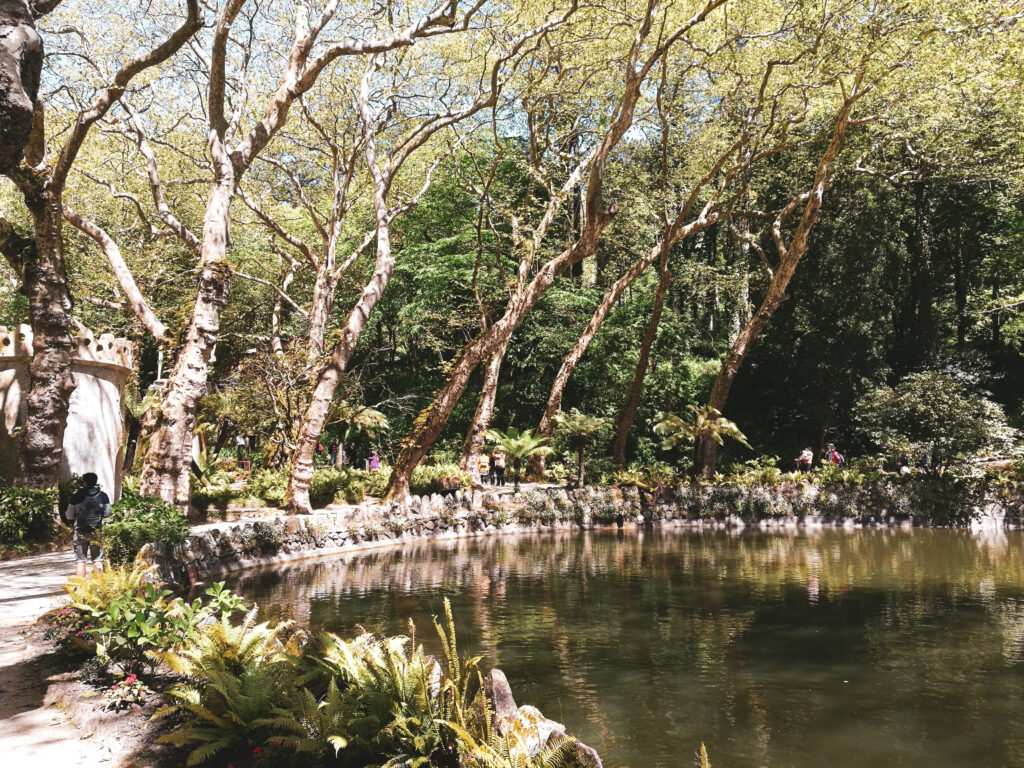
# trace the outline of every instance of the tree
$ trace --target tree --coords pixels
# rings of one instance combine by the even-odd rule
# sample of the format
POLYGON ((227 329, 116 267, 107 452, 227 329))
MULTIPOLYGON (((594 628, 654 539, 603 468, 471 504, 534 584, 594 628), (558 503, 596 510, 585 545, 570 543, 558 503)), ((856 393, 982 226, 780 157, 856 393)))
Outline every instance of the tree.
MULTIPOLYGON (((230 215, 233 200, 244 174, 282 128, 295 101, 312 88, 323 71, 339 58, 369 56, 372 63, 385 51, 411 46, 419 39, 450 32, 460 23, 466 24, 479 5, 471 9, 461 20, 457 18, 458 0, 447 0, 387 34, 378 36, 373 29, 362 38, 331 44, 314 56, 314 46, 339 9, 337 3, 331 3, 316 17, 304 1, 296 4, 288 55, 283 69, 276 77, 264 72, 268 87, 274 87, 263 112, 246 134, 240 129, 248 124, 244 115, 257 74, 250 72, 251 48, 257 29, 272 22, 260 16, 260 7, 253 7, 243 19, 250 32, 249 36, 232 36, 233 26, 246 5, 245 0, 227 0, 217 15, 208 53, 197 48, 197 76, 205 80, 208 166, 212 176, 204 212, 201 238, 181 229, 181 236, 193 249, 198 260, 198 286, 184 339, 169 377, 144 462, 141 491, 183 505, 189 500, 190 437, 199 402, 205 393, 209 361, 220 334, 220 317, 229 299, 232 274, 226 258, 230 238, 230 215), (239 67, 229 74, 229 63, 239 67)), ((151 183, 158 198, 158 176, 151 174, 151 183)), ((371 295, 380 290, 377 281, 367 289, 371 295)))
MULTIPOLYGON (((677 415, 663 412, 656 415, 655 433, 662 437, 662 450, 669 450, 677 446, 680 442, 687 441, 694 443, 695 449, 710 440, 721 447, 727 437, 751 449, 745 436, 735 423, 723 417, 720 412, 709 406, 698 408, 690 404, 691 420, 685 421, 677 415)), ((694 468, 695 474, 704 468, 695 464, 694 468)))
MULTIPOLYGON (((373 311, 387 287, 395 268, 395 259, 392 251, 391 226, 396 217, 405 208, 390 206, 388 196, 396 175, 406 160, 438 132, 455 125, 496 104, 503 85, 502 74, 506 67, 514 68, 530 44, 564 21, 576 9, 574 3, 564 15, 550 19, 519 36, 510 47, 492 63, 476 97, 466 107, 449 106, 442 102, 439 110, 417 121, 400 136, 390 156, 382 164, 377 157, 377 126, 381 115, 396 105, 374 107, 370 102, 370 88, 374 75, 384 66, 385 58, 382 52, 371 58, 362 79, 357 100, 364 131, 364 153, 369 174, 372 180, 376 243, 376 256, 374 272, 350 313, 330 356, 321 369, 302 423, 302 429, 291 465, 288 504, 291 512, 311 512, 308 490, 312 476, 314 451, 334 394, 373 311)), ((420 194, 425 192, 431 181, 429 172, 420 194)), ((391 100, 397 99, 398 91, 391 91, 391 100)))
POLYGON ((514 492, 520 491, 520 479, 522 466, 530 457, 539 453, 550 453, 551 449, 547 444, 549 439, 542 436, 535 435, 533 431, 528 429, 520 433, 516 428, 510 428, 504 433, 494 430, 488 430, 486 438, 504 451, 512 463, 514 486, 514 492))
MULTIPOLYGON (((771 221, 769 232, 779 259, 773 266, 764 250, 747 232, 739 235, 759 255, 768 283, 759 306, 732 341, 706 403, 720 412, 725 409, 733 383, 752 346, 788 297, 787 290, 799 263, 808 248, 810 234, 821 214, 824 195, 836 179, 839 155, 847 144, 850 127, 869 124, 874 128, 875 149, 885 146, 900 136, 898 121, 889 120, 889 112, 901 113, 904 101, 914 102, 927 85, 948 80, 946 42, 968 40, 977 45, 977 30, 1016 26, 1015 10, 997 8, 974 17, 972 8, 962 11, 939 5, 912 10, 886 6, 873 6, 868 17, 857 18, 856 32, 835 41, 830 52, 830 79, 825 85, 839 97, 834 108, 823 105, 819 120, 828 127, 829 141, 819 156, 810 185, 769 216, 757 215, 771 221), (799 210, 801 217, 789 234, 785 229, 787 220, 799 210), (868 113, 860 116, 853 113, 863 105, 868 113)), ((697 457, 704 475, 714 473, 717 443, 707 439, 698 446, 697 457)), ((917 222, 918 246, 927 248, 921 218, 917 222)), ((913 120, 920 121, 920 110, 913 120)))
POLYGON ((571 445, 578 451, 578 464, 576 480, 576 488, 583 488, 585 479, 584 468, 584 454, 586 446, 596 435, 608 428, 610 423, 607 418, 597 417, 581 413, 578 409, 574 408, 567 413, 561 412, 556 415, 557 431, 561 432, 567 436, 571 445))
MULTIPOLYGON (((12 109, 4 122, 0 143, 7 146, 0 155, 1 171, 15 183, 32 220, 31 246, 18 248, 16 243, 0 244, 0 249, 21 279, 23 293, 28 297, 33 343, 26 421, 22 434, 16 483, 30 487, 55 487, 61 462, 63 434, 74 384, 70 373, 72 312, 63 249, 64 192, 72 168, 92 127, 101 120, 140 74, 169 60, 201 26, 198 0, 187 0, 185 19, 158 42, 105 73, 92 94, 71 102, 72 124, 58 134, 63 139, 55 158, 47 158, 42 104, 38 92, 42 59, 41 41, 34 30, 27 3, 4 3, 0 8, 0 29, 8 28, 0 55, 0 68, 6 70, 0 97, 12 109)), ((31 10, 36 16, 54 9, 58 2, 40 2, 31 10)), ((88 79, 82 77, 82 84, 89 89, 88 79)))
MULTIPOLYGON (((648 75, 673 44, 707 21, 726 0, 713 0, 666 34, 659 30, 657 43, 647 48, 659 6, 658 0, 651 0, 629 43, 624 59, 624 91, 611 107, 608 125, 565 182, 562 189, 571 189, 582 182, 584 174, 589 170, 582 210, 582 223, 579 236, 552 258, 543 263, 502 317, 466 347, 434 401, 422 412, 413 429, 406 437, 392 472, 386 493, 388 497, 404 498, 414 469, 434 444, 466 388, 471 374, 481 362, 503 346, 559 275, 595 252, 602 234, 611 223, 619 208, 617 201, 605 206, 602 201, 606 164, 612 151, 630 128, 648 75)), ((555 211, 548 207, 544 217, 553 215, 555 211)))

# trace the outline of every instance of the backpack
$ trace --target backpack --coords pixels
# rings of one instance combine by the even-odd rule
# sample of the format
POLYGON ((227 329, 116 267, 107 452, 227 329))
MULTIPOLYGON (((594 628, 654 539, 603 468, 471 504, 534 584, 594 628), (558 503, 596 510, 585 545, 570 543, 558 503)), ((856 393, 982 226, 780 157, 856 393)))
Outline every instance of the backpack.
POLYGON ((102 526, 105 509, 109 501, 105 493, 94 488, 83 491, 80 502, 77 495, 71 499, 71 503, 76 505, 75 526, 78 533, 88 535, 98 532, 102 526))

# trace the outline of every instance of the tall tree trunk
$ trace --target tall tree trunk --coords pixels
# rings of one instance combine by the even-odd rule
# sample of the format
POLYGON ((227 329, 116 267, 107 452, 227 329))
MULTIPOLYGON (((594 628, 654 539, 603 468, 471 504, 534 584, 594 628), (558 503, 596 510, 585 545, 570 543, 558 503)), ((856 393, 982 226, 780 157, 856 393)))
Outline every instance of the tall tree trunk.
POLYGON ((33 118, 41 106, 37 101, 43 58, 43 42, 34 25, 33 10, 25 0, 0 0, 0 174, 18 167, 33 130, 33 118))
POLYGON ((189 475, 192 459, 192 435, 199 400, 206 394, 207 368, 219 334, 219 319, 230 294, 231 272, 225 257, 229 234, 230 207, 234 188, 233 177, 221 177, 212 189, 206 205, 200 259, 201 266, 197 293, 184 343, 173 366, 145 456, 140 485, 142 493, 155 496, 183 507, 188 504, 190 497, 189 475))
POLYGON ((967 335, 972 320, 967 311, 969 295, 969 281, 965 256, 964 231, 962 207, 963 202, 961 197, 958 193, 955 197, 957 218, 954 248, 954 282, 956 317, 956 346, 959 351, 966 347, 967 335))
POLYGON ((481 395, 470 427, 465 438, 459 463, 460 468, 464 471, 472 471, 474 459, 484 444, 485 436, 490 424, 494 409, 501 367, 509 343, 507 339, 491 356, 485 368, 481 395))
POLYGON ((141 419, 130 413, 127 413, 126 418, 127 434, 125 444, 125 451, 122 466, 122 471, 125 475, 130 474, 134 462, 142 424, 141 419))
MULTIPOLYGON (((576 344, 562 364, 554 380, 537 432, 541 435, 551 436, 555 425, 554 417, 561 409, 564 392, 568 382, 604 321, 624 291, 653 263, 659 259, 662 253, 669 250, 682 240, 702 230, 718 219, 719 214, 705 210, 699 218, 683 227, 674 224, 664 239, 653 247, 640 259, 635 262, 611 287, 602 299, 576 344)), ((528 474, 532 477, 540 478, 544 476, 545 458, 541 456, 529 458, 528 474)), ((681 216, 688 215, 694 204, 688 204, 681 210, 681 216)))
MULTIPOLYGON (((29 391, 26 399, 27 419, 20 441, 19 463, 14 482, 25 487, 45 488, 57 486, 68 405, 74 385, 71 373, 71 306, 63 257, 61 204, 62 176, 57 184, 39 175, 20 174, 18 168, 27 149, 29 163, 36 166, 43 158, 42 104, 37 100, 43 60, 43 42, 34 25, 34 18, 52 10, 58 3, 0 0, 0 173, 19 174, 20 185, 35 228, 33 245, 22 243, 16 254, 4 252, 21 277, 21 292, 28 298, 30 323, 33 333, 33 359, 29 367, 29 391)), ((13 234, 13 228, 0 217, 0 223, 13 234)))
POLYGON ((337 281, 333 274, 334 262, 325 255, 325 260, 318 270, 314 286, 309 315, 309 335, 307 352, 310 363, 319 358, 325 351, 324 343, 326 328, 330 313, 333 304, 337 281))
POLYGON ((393 272, 395 263, 391 250, 389 221, 385 210, 385 219, 378 221, 377 254, 374 275, 364 289, 356 305, 350 314, 341 338, 335 346, 330 358, 321 370, 309 404, 303 417, 301 430, 291 464, 288 507, 292 512, 307 513, 311 511, 308 489, 313 473, 313 460, 316 446, 327 419, 334 395, 371 313, 383 294, 393 272))
MULTIPOLYGON (((566 386, 586 351, 613 307, 627 287, 660 255, 663 243, 659 243, 642 258, 635 262, 611 287, 602 299, 574 347, 566 357, 555 377, 544 412, 536 434, 550 436, 554 430, 556 414, 561 410, 562 400, 566 386)), ((543 477, 545 469, 545 456, 532 456, 529 461, 528 476, 539 478, 543 477)))
POLYGON ((600 219, 600 225, 591 229, 583 239, 544 265, 524 291, 510 306, 504 316, 467 346, 450 371, 448 379, 439 391, 431 405, 421 413, 409 435, 404 439, 391 476, 386 494, 388 498, 404 498, 408 493, 408 484, 413 470, 433 446, 466 388, 471 374, 483 360, 507 343, 511 336, 560 272, 593 251, 600 234, 610 221, 617 208, 613 208, 600 219))
POLYGON ((659 280, 656 290, 653 310, 644 334, 628 397, 617 427, 613 451, 614 461, 619 468, 624 468, 626 464, 626 445, 629 432, 639 406, 644 381, 648 368, 650 354, 657 332, 663 312, 665 295, 671 282, 671 274, 668 261, 668 249, 664 249, 659 264, 659 280))
POLYGON ((289 260, 287 268, 283 262, 283 257, 281 263, 280 293, 276 293, 271 315, 271 342, 272 352, 276 355, 282 355, 284 350, 282 340, 282 326, 283 300, 281 294, 287 294, 288 289, 293 281, 295 271, 294 262, 289 260))
POLYGON ((379 302, 389 282, 395 266, 390 237, 390 226, 392 218, 386 199, 390 182, 381 171, 376 159, 375 118, 370 115, 368 100, 369 79, 376 65, 376 59, 363 78, 359 102, 365 137, 364 154, 374 187, 373 201, 376 231, 376 257, 374 273, 349 316, 340 339, 335 345, 330 358, 322 368, 302 420, 302 425, 290 466, 287 508, 294 513, 308 513, 312 511, 309 495, 309 484, 312 478, 315 449, 327 419, 335 392, 373 310, 379 302))
POLYGON ((49 488, 57 485, 62 456, 62 447, 70 396, 74 389, 71 367, 72 348, 71 323, 72 305, 68 291, 63 255, 62 230, 63 218, 60 194, 45 184, 37 195, 27 200, 33 218, 35 247, 26 251, 22 275, 22 292, 28 297, 30 322, 33 333, 33 358, 29 368, 30 385, 27 400, 27 418, 21 438, 18 470, 15 479, 17 485, 34 488, 49 488))
MULTIPOLYGON (((786 291, 800 260, 808 248, 808 237, 820 215, 824 194, 831 182, 831 166, 845 145, 852 109, 864 92, 861 88, 863 77, 862 70, 856 77, 836 117, 830 142, 820 158, 810 190, 793 198, 778 215, 773 225, 773 236, 779 255, 779 265, 771 275, 765 296, 760 306, 733 342, 722 364, 711 391, 708 402, 709 406, 723 413, 733 383, 747 354, 778 308, 787 298, 786 291), (801 218, 788 244, 783 240, 782 227, 784 220, 800 206, 804 206, 801 218)), ((706 436, 696 443, 696 467, 706 478, 714 475, 717 453, 717 441, 706 436)))

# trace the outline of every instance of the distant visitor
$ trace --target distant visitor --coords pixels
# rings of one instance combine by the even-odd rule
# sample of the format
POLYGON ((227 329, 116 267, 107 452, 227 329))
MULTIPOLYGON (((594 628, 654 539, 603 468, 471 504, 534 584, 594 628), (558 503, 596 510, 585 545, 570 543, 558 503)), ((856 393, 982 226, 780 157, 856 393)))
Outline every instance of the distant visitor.
POLYGON ((76 559, 76 576, 85 577, 88 563, 92 563, 94 571, 102 570, 101 532, 104 519, 111 516, 110 498, 98 487, 98 476, 90 471, 82 476, 82 487, 76 491, 70 500, 66 515, 67 520, 73 525, 73 547, 76 559))

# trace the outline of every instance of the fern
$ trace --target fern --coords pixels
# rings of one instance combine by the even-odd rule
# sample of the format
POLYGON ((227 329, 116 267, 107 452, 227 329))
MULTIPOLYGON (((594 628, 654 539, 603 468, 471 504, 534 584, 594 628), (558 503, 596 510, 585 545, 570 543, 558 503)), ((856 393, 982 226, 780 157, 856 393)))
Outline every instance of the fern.
POLYGON ((225 617, 207 627, 179 651, 151 654, 157 659, 188 678, 190 683, 174 687, 169 692, 173 704, 160 710, 163 715, 176 711, 185 715, 184 725, 158 740, 178 746, 196 745, 188 756, 188 765, 200 764, 223 752, 251 751, 252 747, 263 746, 273 734, 300 736, 307 732, 291 705, 298 694, 297 688, 304 678, 297 671, 296 660, 283 652, 279 637, 290 625, 285 623, 272 627, 267 623, 257 624, 254 608, 237 627, 225 617))

